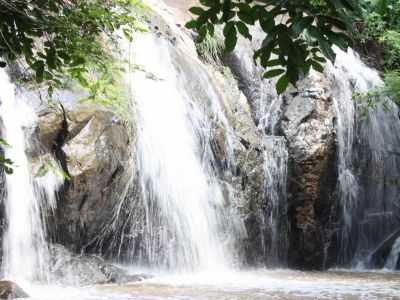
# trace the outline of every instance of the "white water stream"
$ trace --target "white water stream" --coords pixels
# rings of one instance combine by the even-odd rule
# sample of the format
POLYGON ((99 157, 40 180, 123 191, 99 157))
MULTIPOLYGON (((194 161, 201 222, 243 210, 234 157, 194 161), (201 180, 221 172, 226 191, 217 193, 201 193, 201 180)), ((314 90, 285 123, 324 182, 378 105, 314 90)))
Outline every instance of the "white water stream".
MULTIPOLYGON (((146 225, 143 243, 146 251, 144 255, 150 265, 171 268, 175 270, 217 270, 232 267, 234 250, 229 245, 238 233, 234 231, 235 215, 231 215, 227 221, 224 216, 226 201, 223 197, 221 188, 209 168, 205 150, 200 145, 202 132, 207 132, 208 122, 186 90, 173 63, 168 41, 146 34, 137 39, 134 56, 135 63, 146 67, 144 71, 133 73, 132 85, 139 115, 138 159, 144 203, 146 210, 146 225)), ((205 140, 206 148, 209 140, 205 140)))
POLYGON ((0 115, 3 122, 2 127, 3 137, 10 146, 5 148, 5 156, 13 161, 13 173, 6 176, 6 192, 5 199, 2 199, 6 212, 6 229, 3 239, 3 274, 7 279, 32 281, 37 280, 44 281, 48 280, 48 251, 47 247, 45 223, 46 214, 55 208, 55 192, 62 181, 50 172, 41 178, 35 178, 26 154, 28 137, 26 133, 36 123, 36 114, 22 95, 17 93, 15 86, 11 83, 5 70, 0 68, 0 115))
POLYGON ((354 51, 350 50, 346 53, 338 49, 335 66, 328 66, 326 73, 332 85, 332 96, 337 118, 338 160, 338 196, 341 209, 342 221, 339 245, 338 263, 345 265, 368 267, 373 266, 367 259, 380 244, 400 226, 400 221, 395 215, 399 213, 398 198, 400 188, 398 184, 392 184, 400 177, 400 158, 395 149, 400 149, 400 120, 398 116, 398 107, 388 99, 380 98, 377 107, 368 110, 366 116, 361 115, 354 97, 356 93, 365 93, 374 88, 380 87, 383 83, 377 71, 366 66, 354 51), (387 111, 382 105, 386 101, 387 111))

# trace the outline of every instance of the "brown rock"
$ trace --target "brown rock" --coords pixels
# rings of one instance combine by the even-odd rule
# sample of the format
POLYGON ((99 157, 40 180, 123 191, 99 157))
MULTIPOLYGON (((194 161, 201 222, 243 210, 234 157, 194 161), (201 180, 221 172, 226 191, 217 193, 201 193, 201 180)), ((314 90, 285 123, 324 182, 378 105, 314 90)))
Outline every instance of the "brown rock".
POLYGON ((24 298, 28 298, 29 296, 15 283, 11 281, 0 281, 0 299, 9 299, 24 298))

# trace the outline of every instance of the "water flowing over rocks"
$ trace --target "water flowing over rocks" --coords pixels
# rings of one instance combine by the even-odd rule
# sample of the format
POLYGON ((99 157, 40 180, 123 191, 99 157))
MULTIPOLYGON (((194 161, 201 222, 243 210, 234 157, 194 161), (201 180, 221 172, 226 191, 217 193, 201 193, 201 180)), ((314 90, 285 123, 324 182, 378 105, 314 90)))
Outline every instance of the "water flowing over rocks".
MULTIPOLYGON (((26 150, 34 171, 38 171, 44 160, 58 165, 66 179, 59 189, 54 215, 48 214, 49 240, 60 243, 49 245, 51 266, 50 271, 59 283, 86 285, 111 282, 125 282, 139 280, 146 275, 130 276, 121 269, 105 262, 104 257, 170 268, 175 264, 191 271, 202 264, 209 268, 226 261, 229 267, 246 265, 320 270, 333 266, 348 266, 352 257, 338 263, 343 244, 351 256, 367 254, 371 268, 384 267, 389 257, 398 255, 398 220, 390 213, 399 211, 393 205, 397 190, 378 184, 376 195, 368 187, 372 178, 356 175, 366 170, 371 173, 379 169, 382 176, 398 175, 395 158, 392 165, 384 164, 383 157, 372 151, 361 151, 362 146, 371 147, 377 143, 381 155, 387 149, 386 140, 393 146, 399 145, 398 137, 377 134, 386 126, 380 111, 365 125, 358 119, 351 97, 358 78, 345 78, 351 72, 340 66, 329 66, 323 74, 313 73, 281 96, 276 95, 274 82, 262 79, 262 71, 251 58, 254 45, 241 40, 235 52, 221 59, 221 64, 202 61, 196 50, 192 34, 181 26, 187 17, 183 1, 167 1, 174 11, 158 1, 149 22, 150 32, 140 36, 136 56, 155 55, 144 60, 143 70, 136 70, 130 83, 136 90, 136 98, 131 99, 132 115, 128 123, 112 112, 93 105, 77 105, 40 111, 36 128, 28 128, 33 141, 26 150), (346 183, 364 183, 363 197, 344 197, 343 179, 355 179, 346 183), (359 250, 348 239, 361 231, 371 236, 359 250), (378 203, 383 193, 393 210, 386 212, 378 203), (382 218, 386 220, 384 233, 372 230, 370 224, 381 224, 382 218), (366 201, 368 209, 345 199, 366 201), (353 140, 353 125, 361 137, 353 140), (350 221, 346 218, 349 212, 356 212, 350 221), (363 221, 360 228, 355 225, 360 217, 363 221), (374 132, 373 139, 366 132, 374 132)), ((4 198, 3 177, 0 173, 0 197, 4 198)), ((398 117, 392 115, 393 129, 398 129, 398 117)), ((341 53, 360 64, 358 58, 341 53)), ((253 44, 262 38, 256 35, 253 44)))

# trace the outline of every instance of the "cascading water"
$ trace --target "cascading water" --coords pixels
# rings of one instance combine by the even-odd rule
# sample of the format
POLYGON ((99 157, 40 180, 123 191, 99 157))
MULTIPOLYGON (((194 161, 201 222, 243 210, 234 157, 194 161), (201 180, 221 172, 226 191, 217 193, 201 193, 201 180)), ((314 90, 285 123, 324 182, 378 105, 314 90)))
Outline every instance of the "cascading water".
POLYGON ((352 237, 351 226, 352 228, 352 213, 357 204, 358 187, 358 183, 354 174, 353 163, 353 149, 356 119, 355 112, 355 107, 353 97, 352 81, 347 78, 343 80, 343 70, 337 66, 342 63, 341 59, 345 60, 348 56, 340 51, 336 63, 336 67, 328 65, 328 72, 329 76, 333 76, 333 80, 331 80, 333 87, 333 103, 337 118, 337 127, 338 159, 338 183, 337 187, 338 193, 338 198, 340 199, 341 213, 343 217, 343 222, 341 230, 341 239, 340 244, 341 246, 339 258, 343 262, 347 260, 350 254, 348 252, 352 237))
POLYGON ((288 247, 286 238, 288 227, 286 214, 287 212, 287 178, 288 154, 285 140, 281 137, 270 136, 266 138, 265 144, 266 150, 264 151, 265 189, 265 198, 269 201, 263 217, 263 226, 269 234, 269 242, 263 241, 263 247, 268 266, 280 267, 285 265, 287 257, 287 251, 288 247))
POLYGON ((62 182, 55 175, 49 174, 37 179, 33 177, 31 167, 26 154, 26 144, 28 140, 24 130, 31 127, 36 123, 36 116, 32 108, 27 104, 27 100, 21 95, 16 94, 15 86, 11 83, 6 72, 1 68, 0 73, 0 83, 2 92, 0 96, 0 116, 2 120, 2 131, 3 137, 10 146, 5 148, 5 156, 13 161, 13 173, 6 176, 6 194, 3 200, 6 211, 6 230, 3 241, 4 245, 3 266, 4 277, 16 280, 47 280, 48 252, 46 240, 45 219, 49 209, 55 209, 55 191, 62 182))
MULTIPOLYGON (((261 220, 260 228, 261 232, 261 242, 263 261, 269 266, 277 267, 285 266, 287 261, 288 239, 287 196, 288 152, 286 142, 284 137, 280 136, 279 127, 282 116, 282 98, 276 94, 274 83, 268 80, 263 79, 263 69, 254 64, 252 46, 242 41, 232 55, 225 59, 225 63, 229 66, 238 80, 239 87, 246 96, 248 101, 252 107, 253 118, 257 124, 259 130, 264 134, 263 148, 264 164, 264 191, 265 205, 258 214, 261 220)), ((256 30, 253 34, 255 43, 261 43, 263 34, 256 30)))
POLYGON ((400 237, 398 238, 397 238, 393 244, 392 248, 385 263, 385 264, 384 268, 387 269, 391 270, 395 270, 400 260, 400 237))
POLYGON ((400 156, 395 153, 400 146, 400 121, 398 117, 398 108, 388 99, 389 110, 385 111, 381 105, 374 109, 370 109, 365 119, 356 111, 356 107, 353 97, 354 93, 364 93, 375 87, 380 86, 382 82, 377 72, 365 66, 352 50, 347 53, 337 50, 337 60, 334 67, 329 67, 326 73, 332 84, 332 95, 337 115, 338 161, 338 195, 342 217, 342 227, 339 240, 340 250, 338 258, 339 264, 363 265, 369 267, 378 267, 369 261, 373 253, 380 244, 400 226, 400 220, 395 218, 400 213, 400 208, 397 203, 400 187, 396 184, 390 184, 400 177, 400 156))
POLYGON ((189 95, 181 75, 174 66, 172 49, 167 40, 148 34, 138 37, 134 55, 135 63, 144 66, 144 71, 136 71, 132 77, 132 87, 139 115, 138 160, 140 177, 146 217, 142 243, 144 249, 141 253, 142 259, 151 265, 173 268, 179 270, 199 270, 222 269, 233 266, 234 251, 232 244, 236 238, 240 236, 240 229, 235 228, 235 215, 228 216, 228 200, 223 197, 222 190, 210 167, 209 146, 208 137, 210 126, 205 115, 189 95))

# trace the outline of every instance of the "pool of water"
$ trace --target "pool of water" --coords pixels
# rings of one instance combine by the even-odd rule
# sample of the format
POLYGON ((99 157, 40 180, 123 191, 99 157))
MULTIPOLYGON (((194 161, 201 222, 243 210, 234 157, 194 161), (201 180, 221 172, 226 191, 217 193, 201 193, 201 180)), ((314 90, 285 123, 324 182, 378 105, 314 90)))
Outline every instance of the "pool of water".
POLYGON ((52 286, 23 286, 35 300, 135 300, 253 300, 267 300, 271 299, 282 300, 313 299, 342 299, 346 300, 367 299, 400 299, 400 272, 370 272, 362 271, 358 272, 337 270, 325 272, 305 272, 286 270, 253 270, 238 272, 213 272, 194 274, 158 274, 151 278, 141 282, 124 284, 113 284, 76 288, 71 288, 52 286))

